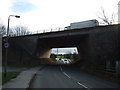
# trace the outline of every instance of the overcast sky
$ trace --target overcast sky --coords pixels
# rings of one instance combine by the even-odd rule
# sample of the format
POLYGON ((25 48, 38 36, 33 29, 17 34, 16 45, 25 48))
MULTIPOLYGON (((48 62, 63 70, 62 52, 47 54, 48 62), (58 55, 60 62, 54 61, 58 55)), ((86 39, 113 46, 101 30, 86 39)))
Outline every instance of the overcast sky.
MULTIPOLYGON (((11 17, 10 26, 10 27, 21 24, 27 26, 30 30, 31 31, 37 31, 45 29, 55 28, 69 26, 70 24, 70 23, 82 21, 94 19, 96 19, 100 22, 101 22, 98 18, 97 16, 101 16, 101 7, 104 8, 104 9, 106 13, 109 18, 111 17, 113 12, 114 12, 115 18, 117 22, 118 1, 120 0, 0 0, 0 22, 4 23, 7 27, 7 20, 9 15, 19 15, 22 17, 18 19, 14 18, 16 17, 11 17)), ((70 51, 74 52, 74 48, 70 51)), ((64 53, 62 49, 61 53, 64 53)), ((52 51, 56 52, 55 49, 52 51)), ((66 52, 68 52, 67 50, 66 52)))
POLYGON ((82 21, 93 19, 95 19, 99 20, 97 16, 98 15, 100 15, 101 9, 102 6, 105 10, 108 16, 112 16, 110 15, 114 12, 117 18, 117 9, 118 5, 117 5, 119 0, 0 0, 0 21, 2 18, 2 22, 6 25, 7 25, 7 20, 8 16, 12 14, 19 15, 22 17, 19 19, 17 19, 13 17, 11 17, 11 20, 10 25, 13 26, 17 24, 21 24, 26 26, 32 31, 40 30, 45 29, 61 27, 68 26, 70 23, 82 21))
POLYGON ((57 54, 68 54, 73 53, 71 54, 75 53, 78 54, 78 50, 74 47, 70 47, 72 48, 56 48, 52 49, 52 53, 57 54))

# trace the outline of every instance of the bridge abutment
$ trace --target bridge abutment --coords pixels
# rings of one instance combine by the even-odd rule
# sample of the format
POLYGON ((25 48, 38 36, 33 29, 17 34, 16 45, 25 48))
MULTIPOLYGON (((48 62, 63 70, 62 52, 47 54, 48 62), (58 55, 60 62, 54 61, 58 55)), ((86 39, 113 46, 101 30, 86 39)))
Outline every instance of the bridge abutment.
POLYGON ((89 37, 86 37, 84 40, 80 41, 78 42, 80 42, 78 46, 77 47, 79 55, 81 60, 86 60, 90 59, 91 54, 90 51, 90 46, 89 37))
POLYGON ((45 47, 41 48, 40 48, 37 54, 37 57, 42 58, 50 58, 51 52, 51 48, 45 47))

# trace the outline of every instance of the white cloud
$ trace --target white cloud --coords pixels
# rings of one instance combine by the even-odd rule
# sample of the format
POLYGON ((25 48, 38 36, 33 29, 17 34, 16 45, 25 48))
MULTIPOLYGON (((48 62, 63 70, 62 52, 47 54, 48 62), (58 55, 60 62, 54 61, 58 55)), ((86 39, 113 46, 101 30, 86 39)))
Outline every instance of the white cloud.
MULTIPOLYGON (((0 16, 6 23, 8 15, 13 14, 17 14, 21 16, 21 18, 19 19, 12 18, 11 23, 11 25, 19 24, 19 23, 23 24, 27 26, 32 30, 37 30, 50 28, 61 27, 66 26, 73 22, 83 21, 85 20, 94 19, 98 17, 96 15, 101 11, 100 8, 102 6, 108 14, 109 16, 113 11, 116 12, 117 12, 117 4, 119 0, 103 0, 105 1, 99 0, 27 0, 26 1, 31 3, 38 7, 36 10, 24 13, 13 13, 10 9, 14 2, 17 2, 22 1, 20 0, 0 0, 0 12, 2 12, 2 14, 0 16)), ((25 0, 22 0, 24 2, 25 0)))
POLYGON ((7 19, 8 15, 12 12, 8 9, 12 6, 12 3, 8 0, 0 0, 0 13, 1 11, 0 15, 0 19, 1 17, 5 24, 6 24, 7 19))

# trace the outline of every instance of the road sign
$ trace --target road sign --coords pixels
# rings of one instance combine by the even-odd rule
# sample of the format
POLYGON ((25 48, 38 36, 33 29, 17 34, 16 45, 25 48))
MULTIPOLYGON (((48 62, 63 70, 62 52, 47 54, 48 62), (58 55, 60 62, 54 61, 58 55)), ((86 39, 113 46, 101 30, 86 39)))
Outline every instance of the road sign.
POLYGON ((4 47, 7 48, 9 47, 9 43, 4 43, 4 47))

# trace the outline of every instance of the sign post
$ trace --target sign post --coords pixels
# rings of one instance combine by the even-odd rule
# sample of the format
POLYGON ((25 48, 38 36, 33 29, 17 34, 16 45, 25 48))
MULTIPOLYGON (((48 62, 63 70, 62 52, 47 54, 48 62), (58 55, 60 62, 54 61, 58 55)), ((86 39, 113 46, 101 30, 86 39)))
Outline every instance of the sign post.
POLYGON ((9 47, 9 43, 4 43, 4 47, 7 48, 9 47))

